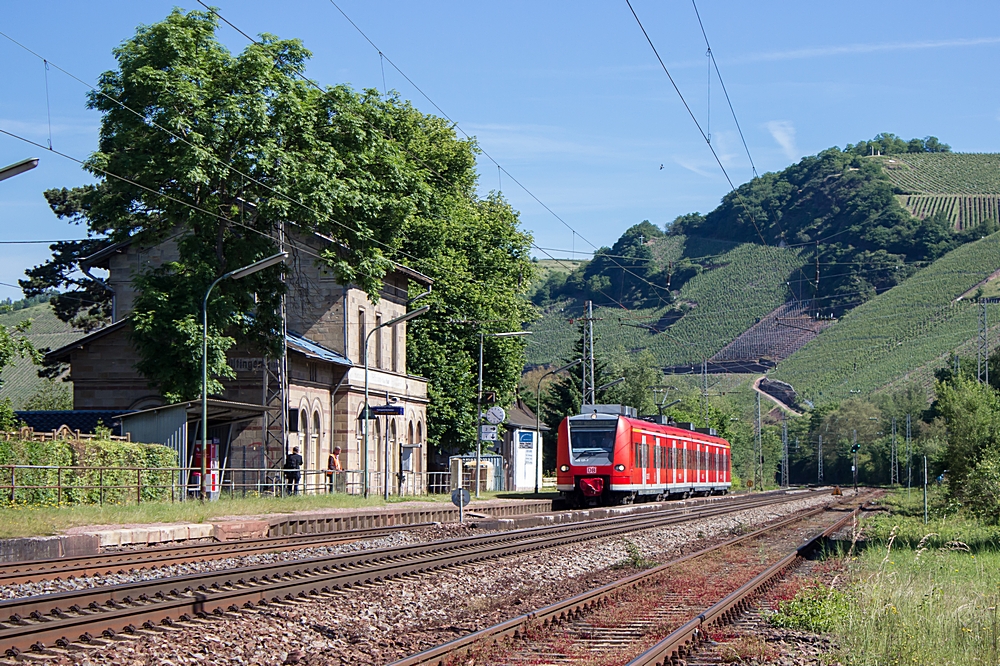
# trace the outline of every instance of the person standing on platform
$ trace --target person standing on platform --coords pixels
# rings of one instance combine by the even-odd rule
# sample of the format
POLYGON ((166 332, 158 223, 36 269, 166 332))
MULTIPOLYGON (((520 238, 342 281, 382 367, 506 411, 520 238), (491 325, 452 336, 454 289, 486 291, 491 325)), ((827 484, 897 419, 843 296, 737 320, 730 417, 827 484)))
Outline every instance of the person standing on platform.
POLYGON ((335 446, 328 458, 327 477, 327 489, 329 494, 335 492, 336 480, 337 476, 343 471, 339 456, 341 452, 341 447, 335 446))
POLYGON ((292 453, 286 457, 284 468, 284 473, 286 481, 286 495, 292 495, 297 494, 300 477, 300 469, 303 463, 303 459, 299 452, 298 446, 292 448, 292 453))

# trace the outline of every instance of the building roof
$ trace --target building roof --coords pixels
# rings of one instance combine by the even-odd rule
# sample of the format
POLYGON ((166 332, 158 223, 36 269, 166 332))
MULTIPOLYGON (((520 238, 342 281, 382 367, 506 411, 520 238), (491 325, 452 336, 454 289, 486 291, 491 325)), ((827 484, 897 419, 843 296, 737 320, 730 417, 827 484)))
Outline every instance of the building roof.
POLYGON ((123 328, 128 320, 127 317, 110 325, 92 332, 74 341, 54 350, 49 351, 45 355, 45 361, 60 361, 67 360, 71 352, 77 349, 81 349, 86 345, 94 341, 123 328))
POLYGON ((112 428, 113 434, 120 434, 120 416, 125 412, 121 410, 47 410, 45 411, 15 411, 18 419, 37 432, 47 432, 59 429, 64 425, 70 429, 84 433, 93 433, 98 425, 112 428))
MULTIPOLYGON (((507 419, 504 427, 512 429, 523 429, 536 430, 536 416, 532 410, 525 404, 521 398, 518 398, 514 404, 507 411, 507 419)), ((538 422, 538 431, 542 432, 550 430, 544 423, 538 422)))
MULTIPOLYGON (((350 367, 354 365, 348 358, 337 352, 327 348, 292 331, 287 331, 286 342, 288 349, 302 354, 308 357, 350 367)), ((126 318, 91 333, 57 349, 49 351, 45 356, 45 361, 62 361, 67 360, 72 351, 83 348, 90 343, 124 327, 127 320, 126 318)))
MULTIPOLYGON (((211 425, 217 425, 242 421, 261 416, 268 411, 274 411, 278 408, 261 405, 216 399, 207 399, 208 420, 211 425)), ((189 421, 200 419, 202 406, 200 400, 193 400, 121 414, 119 418, 124 419, 149 414, 168 409, 183 407, 189 421)))
POLYGON ((286 343, 289 350, 296 351, 308 357, 317 359, 340 365, 351 367, 353 364, 349 359, 338 352, 327 348, 292 331, 288 331, 286 335, 286 343))

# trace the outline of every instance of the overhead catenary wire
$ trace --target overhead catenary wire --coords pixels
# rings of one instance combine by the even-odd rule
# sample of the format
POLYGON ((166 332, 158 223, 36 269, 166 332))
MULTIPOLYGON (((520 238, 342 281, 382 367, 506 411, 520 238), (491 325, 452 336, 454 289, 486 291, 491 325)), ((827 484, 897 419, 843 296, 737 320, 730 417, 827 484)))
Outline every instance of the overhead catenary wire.
MULTIPOLYGON (((383 58, 446 119, 450 122, 455 129, 469 140, 473 137, 463 130, 456 120, 452 118, 420 87, 397 65, 386 54, 334 0, 329 0, 331 5, 337 10, 379 55, 383 58)), ((477 143, 479 149, 482 155, 495 164, 498 170, 498 174, 503 173, 538 204, 573 233, 574 241, 578 232, 567 222, 557 214, 495 159, 487 150, 477 143)), ((657 285, 619 265, 625 271, 657 290, 670 292, 661 285, 657 285)), ((597 250, 597 246, 580 234, 580 238, 597 250)), ((197 0, 204 6, 203 0, 197 0)))
POLYGON ((631 4, 630 0, 625 0, 628 6, 660 65, 670 81, 674 89, 705 142, 723 173, 733 192, 746 212, 763 244, 768 245, 752 212, 747 205, 739 191, 733 182, 721 159, 682 93, 658 52, 648 33, 631 4))
POLYGON ((752 169, 753 177, 757 179, 758 175, 752 157, 737 117, 736 113, 725 85, 711 46, 695 0, 691 1, 708 50, 708 55, 718 77, 720 85, 723 91, 731 112, 752 169))

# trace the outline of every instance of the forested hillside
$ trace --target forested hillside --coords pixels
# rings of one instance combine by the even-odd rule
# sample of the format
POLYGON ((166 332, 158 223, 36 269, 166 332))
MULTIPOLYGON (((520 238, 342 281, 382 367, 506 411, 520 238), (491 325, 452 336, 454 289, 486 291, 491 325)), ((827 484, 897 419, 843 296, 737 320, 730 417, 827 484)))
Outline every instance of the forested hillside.
POLYGON ((543 310, 528 352, 530 363, 547 363, 568 353, 572 337, 563 324, 581 315, 583 302, 591 299, 600 310, 598 350, 650 350, 662 366, 695 363, 713 355, 784 302, 795 301, 814 316, 838 317, 901 284, 952 250, 997 230, 986 192, 994 187, 993 156, 956 154, 934 137, 905 141, 888 133, 871 140, 829 149, 778 172, 765 174, 723 198, 721 205, 707 214, 686 214, 660 228, 646 220, 626 230, 613 246, 599 249, 591 260, 570 271, 549 272, 533 292, 533 302, 543 310), (904 206, 905 197, 926 196, 930 185, 955 193, 974 192, 985 201, 961 201, 947 211, 915 216, 904 206), (955 215, 968 222, 955 224, 955 215))
POLYGON ((835 402, 859 394, 865 395, 918 369, 946 363, 949 355, 976 337, 978 305, 963 296, 1000 268, 1000 232, 960 247, 918 272, 902 284, 858 307, 778 366, 772 377, 792 384, 801 397, 819 403, 835 402))

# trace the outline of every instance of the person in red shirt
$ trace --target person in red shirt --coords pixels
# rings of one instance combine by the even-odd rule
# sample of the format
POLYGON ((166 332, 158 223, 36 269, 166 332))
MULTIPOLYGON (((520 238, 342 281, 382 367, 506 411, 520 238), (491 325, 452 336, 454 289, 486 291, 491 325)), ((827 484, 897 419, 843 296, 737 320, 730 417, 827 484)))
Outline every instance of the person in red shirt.
POLYGON ((338 473, 343 471, 339 456, 341 452, 341 448, 337 445, 330 454, 328 458, 327 477, 327 488, 329 494, 335 492, 335 484, 338 473))

